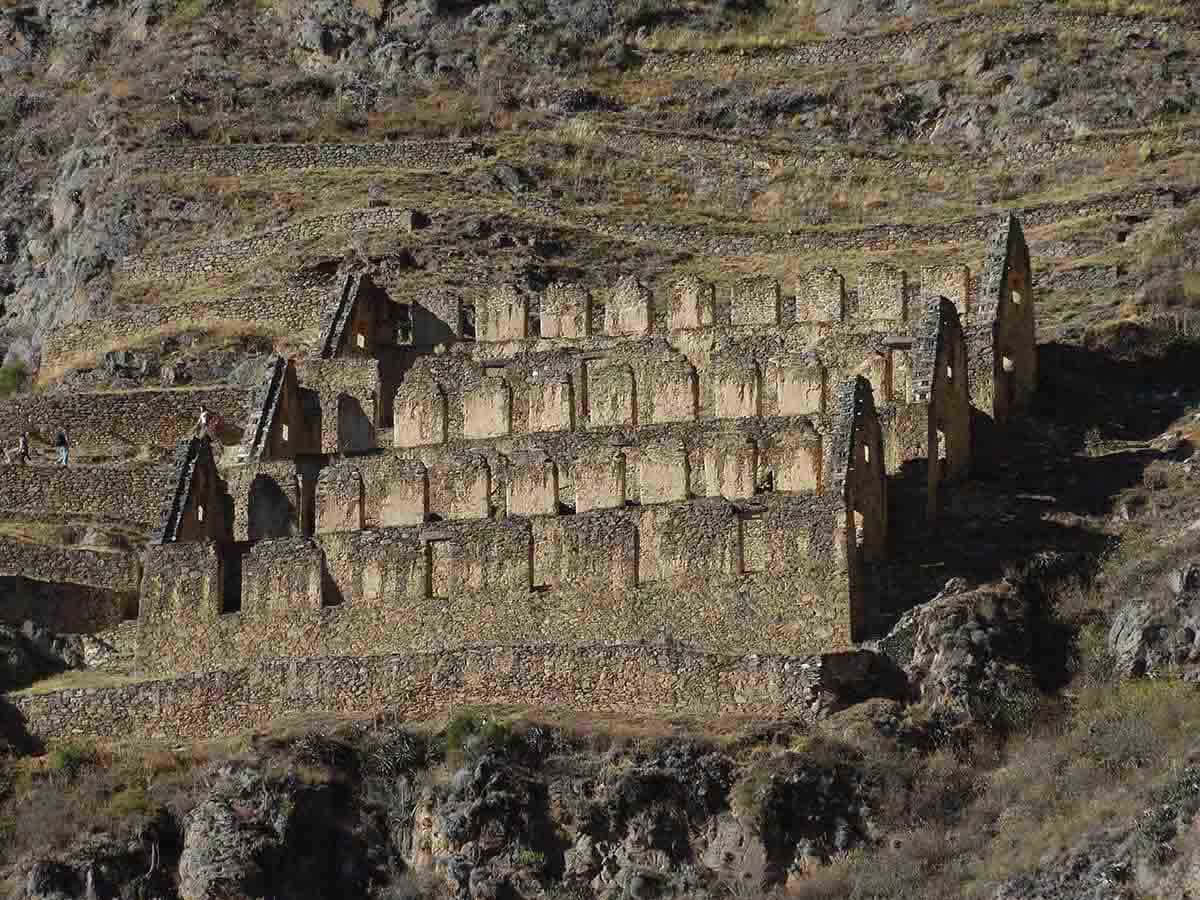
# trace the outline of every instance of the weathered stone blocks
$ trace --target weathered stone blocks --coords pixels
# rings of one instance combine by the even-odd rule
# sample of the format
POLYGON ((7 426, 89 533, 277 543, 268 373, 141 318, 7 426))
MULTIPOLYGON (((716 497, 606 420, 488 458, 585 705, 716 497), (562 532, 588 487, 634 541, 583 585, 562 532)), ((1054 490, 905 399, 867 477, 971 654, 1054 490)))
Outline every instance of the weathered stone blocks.
POLYGON ((686 449, 680 441, 666 440, 653 443, 642 449, 639 459, 638 470, 639 499, 643 505, 681 501, 688 498, 689 469, 686 449))
POLYGON ((430 478, 439 482, 440 491, 447 499, 448 518, 455 520, 488 518, 490 514, 491 472, 487 459, 479 454, 455 455, 444 464, 436 465, 430 473, 430 478))
POLYGON ((559 488, 557 466, 541 451, 527 451, 513 454, 510 460, 507 483, 507 503, 509 515, 523 516, 556 515, 558 511, 559 488))
POLYGON ((773 385, 776 398, 778 415, 821 415, 825 412, 826 374, 819 361, 811 357, 800 355, 773 358, 768 367, 768 376, 773 385))
POLYGON ((730 499, 743 499, 754 496, 757 481, 758 459, 758 448, 754 441, 739 434, 731 434, 717 439, 704 451, 705 481, 707 496, 720 496, 730 499))
POLYGON ((775 279, 763 276, 738 280, 732 285, 730 299, 730 320, 732 325, 775 325, 779 323, 780 301, 780 286, 775 279))
POLYGON ((906 273, 902 269, 883 263, 872 263, 861 269, 858 282, 858 317, 863 319, 901 321, 906 318, 906 273))
POLYGON ((589 360, 586 364, 588 418, 590 427, 595 428, 636 424, 636 402, 634 373, 628 364, 598 360, 589 360))
POLYGON ((591 335, 591 295, 582 285, 557 282, 548 287, 541 295, 540 336, 544 338, 585 338, 591 335))
POLYGON ((967 265, 943 265, 921 267, 921 292, 922 302, 926 303, 940 296, 944 296, 954 304, 961 319, 965 322, 969 314, 970 274, 967 265))
POLYGON ((845 288, 843 276, 832 268, 820 268, 809 272, 802 280, 797 290, 796 313, 797 320, 817 322, 842 322, 845 315, 845 288))
POLYGON ((761 372, 753 361, 732 359, 728 360, 715 360, 709 368, 713 415, 717 418, 753 418, 761 415, 761 372))
POLYGON ((626 504, 626 472, 627 460, 625 454, 617 448, 607 448, 583 457, 576 458, 572 467, 577 513, 598 509, 621 508, 626 504))
POLYGON ((364 524, 363 509, 363 480, 357 468, 346 463, 327 467, 322 471, 317 483, 317 514, 316 529, 318 533, 361 530, 364 524))
POLYGON ((512 422, 512 400, 510 387, 501 376, 484 376, 477 385, 463 392, 463 435, 468 438, 488 438, 511 434, 512 422))
POLYGON ((568 373, 546 373, 532 376, 528 382, 529 405, 528 410, 528 432, 542 432, 569 431, 574 428, 574 396, 572 380, 568 373))
POLYGON ((529 296, 512 284, 501 284, 494 287, 488 294, 483 305, 482 329, 477 339, 487 341, 496 342, 525 339, 528 335, 529 311, 529 296))
POLYGON ((669 299, 667 326, 670 331, 687 330, 708 327, 715 323, 715 291, 713 285, 695 276, 684 276, 672 285, 669 299))
POLYGON ((404 448, 443 444, 447 439, 447 411, 445 394, 434 380, 423 373, 413 373, 403 381, 395 395, 393 441, 395 446, 404 448))
POLYGON ((696 420, 698 405, 698 381, 695 369, 685 357, 674 356, 649 364, 643 370, 650 376, 651 386, 649 391, 650 421, 656 423, 686 422, 696 420))
POLYGON ((619 279, 609 293, 605 307, 605 330, 607 334, 617 336, 633 336, 649 334, 652 325, 651 294, 635 277, 626 275, 619 279))

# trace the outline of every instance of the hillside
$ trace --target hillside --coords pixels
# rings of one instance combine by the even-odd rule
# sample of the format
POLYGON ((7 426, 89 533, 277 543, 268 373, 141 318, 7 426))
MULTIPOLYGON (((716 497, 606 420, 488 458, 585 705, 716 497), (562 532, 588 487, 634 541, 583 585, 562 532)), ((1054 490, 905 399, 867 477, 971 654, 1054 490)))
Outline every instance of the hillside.
POLYGON ((0 887, 19 900, 276 897, 461 898, 791 897, 1183 900, 1200 892, 1200 745, 1197 728, 1200 357, 1200 5, 1190 0, 43 0, 0 0, 0 443, 32 433, 34 466, 0 466, 0 692, 0 887), (1006 280, 1024 244, 1033 283, 999 280, 995 300, 1036 306, 1036 393, 1008 421, 976 391, 981 334, 1001 384, 1014 365, 984 295, 997 257, 1006 280), (884 576, 857 584, 852 563, 871 541, 848 488, 861 435, 891 556, 884 576), (974 472, 953 484, 960 447, 946 416, 897 450, 907 413, 934 414, 956 371, 974 472), (845 619, 815 606, 778 561, 812 557, 814 579, 847 587, 845 619), (585 495, 584 456, 618 447, 612 498, 585 495), (799 359, 819 386, 785 409, 785 379, 761 359, 799 359), (390 340, 368 389, 356 381, 374 329, 390 340), (628 360, 628 384, 601 395, 603 354, 628 360), (805 319, 820 285, 837 285, 834 321, 805 319), (682 414, 651 393, 671 376, 685 386, 682 414), (490 317, 498 295, 521 315, 508 338, 490 317), (72 467, 51 469, 58 429, 70 431, 72 467), (889 286, 902 314, 863 325, 889 286), (721 394, 731 358, 759 379, 721 394), (663 576, 719 556, 683 589, 663 576), (525 565, 515 596, 487 578, 525 565), (225 432, 195 438, 201 403, 225 432), (393 311, 364 329, 362 309, 377 302, 393 311), (926 341, 933 383, 913 379, 926 341), (569 593, 574 578, 620 595, 569 593), (417 513, 378 487, 390 477, 417 513), (645 303, 631 327, 619 298, 645 303), (565 309, 584 295, 581 330, 565 309), (845 539, 852 566, 832 564, 845 539))

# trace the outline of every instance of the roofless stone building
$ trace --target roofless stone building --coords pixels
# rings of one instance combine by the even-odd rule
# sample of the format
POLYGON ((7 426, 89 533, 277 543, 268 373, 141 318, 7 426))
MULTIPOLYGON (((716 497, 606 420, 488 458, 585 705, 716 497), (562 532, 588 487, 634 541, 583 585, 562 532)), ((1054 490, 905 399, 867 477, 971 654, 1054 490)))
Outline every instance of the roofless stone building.
POLYGON ((850 291, 835 269, 813 271, 787 296, 773 279, 749 278, 719 287, 688 277, 657 298, 631 275, 596 294, 577 284, 554 284, 539 293, 500 283, 475 304, 444 295, 397 304, 362 271, 346 274, 322 312, 322 333, 312 358, 271 361, 252 400, 234 464, 224 465, 204 439, 183 446, 156 539, 144 558, 136 660, 149 673, 237 668, 254 658, 352 656, 447 650, 474 643, 582 645, 594 641, 677 641, 712 652, 801 654, 846 648, 866 635, 895 528, 934 530, 946 494, 984 458, 979 442, 1028 406, 1036 381, 1032 276, 1021 227, 1011 216, 999 228, 977 282, 963 265, 924 269, 917 285, 891 266, 868 266, 850 291))

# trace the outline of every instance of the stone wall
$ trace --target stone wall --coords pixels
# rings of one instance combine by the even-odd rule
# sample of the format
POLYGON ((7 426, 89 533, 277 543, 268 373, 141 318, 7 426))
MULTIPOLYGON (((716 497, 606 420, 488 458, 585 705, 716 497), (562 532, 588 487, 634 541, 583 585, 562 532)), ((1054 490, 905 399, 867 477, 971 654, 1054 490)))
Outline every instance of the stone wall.
POLYGON ((315 340, 319 316, 318 302, 322 291, 307 289, 297 289, 282 295, 198 299, 179 303, 167 303, 144 306, 100 318, 58 325, 44 338, 42 346, 42 366, 48 368, 75 368, 92 364, 110 350, 129 348, 143 341, 162 338, 190 330, 239 329, 247 332, 315 340))
POLYGON ((829 431, 829 423, 802 415, 615 427, 584 431, 539 433, 535 439, 518 436, 484 442, 460 442, 448 445, 409 448, 357 457, 343 464, 361 472, 368 496, 364 517, 367 525, 386 524, 381 510, 398 482, 394 460, 397 456, 423 463, 427 471, 428 515, 459 518, 452 505, 451 475, 463 466, 468 456, 486 459, 490 472, 491 505, 504 515, 513 468, 532 449, 554 467, 558 500, 568 508, 591 509, 597 496, 612 496, 612 459, 621 456, 621 502, 656 503, 654 490, 647 491, 644 480, 651 468, 663 475, 662 448, 675 445, 676 490, 673 498, 717 496, 749 496, 761 489, 795 492, 816 491, 825 462, 822 435, 829 431))
POLYGON ((26 621, 32 621, 60 634, 94 634, 103 637, 122 624, 135 626, 139 600, 137 590, 117 590, 58 581, 49 582, 18 575, 0 575, 0 622, 18 627, 26 621))
POLYGON ((385 143, 209 145, 165 145, 148 148, 134 158, 134 170, 145 173, 192 172, 238 175, 316 169, 373 168, 414 171, 444 171, 458 168, 485 158, 494 151, 484 145, 469 141, 403 140, 385 143))
POLYGON ((123 522, 148 527, 158 525, 162 498, 174 483, 175 473, 170 465, 90 466, 8 465, 0 470, 0 513, 39 519, 123 522))
POLYGON ((166 545, 148 550, 139 636, 139 663, 150 671, 228 668, 286 646, 294 656, 357 655, 457 647, 472 641, 520 643, 544 634, 563 642, 657 639, 666 634, 706 649, 727 652, 807 652, 847 646, 852 627, 845 582, 835 561, 834 535, 841 514, 839 501, 812 495, 762 497, 736 504, 720 499, 598 511, 571 516, 433 522, 418 526, 324 533, 316 538, 259 542, 241 562, 240 582, 231 578, 234 552, 203 543, 166 545), (612 546, 595 543, 597 533, 626 535, 612 546), (758 543, 746 550, 746 534, 758 543), (759 523, 744 530, 742 519, 759 523))
POLYGON ((115 551, 58 546, 0 538, 0 575, 21 575, 35 580, 62 582, 78 585, 107 588, 117 591, 136 592, 140 581, 140 564, 135 554, 115 551))
POLYGON ((907 371, 907 361, 896 361, 908 351, 887 345, 885 332, 854 332, 828 335, 809 351, 785 332, 725 338, 714 349, 711 345, 674 347, 655 337, 614 344, 531 352, 514 359, 477 357, 466 347, 417 359, 394 396, 393 443, 403 449, 464 441, 494 440, 519 435, 543 435, 678 423, 785 415, 824 416, 831 386, 861 371, 873 382, 882 406, 894 402, 896 369, 907 371))
POLYGON ((150 447, 174 449, 178 443, 194 433, 200 406, 205 405, 225 420, 229 443, 236 443, 245 415, 245 405, 250 392, 240 386, 189 389, 139 390, 120 392, 46 392, 18 397, 0 404, 0 434, 10 447, 22 431, 28 430, 50 443, 60 427, 66 429, 75 454, 89 447, 150 447))
POLYGON ((269 723, 294 714, 366 716, 386 712, 406 721, 424 721, 468 706, 484 704, 622 714, 711 717, 733 715, 767 719, 812 717, 821 709, 835 705, 847 688, 870 677, 872 664, 868 653, 846 653, 799 657, 768 655, 732 657, 667 644, 609 643, 568 646, 547 643, 515 646, 475 646, 447 652, 384 655, 365 658, 263 659, 230 671, 195 674, 104 689, 77 689, 7 697, 31 735, 51 742, 79 735, 105 739, 151 738, 196 739, 265 728, 269 723))

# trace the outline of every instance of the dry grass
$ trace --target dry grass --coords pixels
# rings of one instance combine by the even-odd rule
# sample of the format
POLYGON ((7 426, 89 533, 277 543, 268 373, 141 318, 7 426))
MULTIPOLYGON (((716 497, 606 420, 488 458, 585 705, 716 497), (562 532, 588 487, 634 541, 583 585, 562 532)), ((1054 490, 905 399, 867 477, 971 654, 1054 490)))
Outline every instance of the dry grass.
MULTIPOLYGON (((241 321, 182 315, 170 323, 154 328, 97 342, 95 348, 54 358, 43 363, 38 373, 37 387, 43 389, 50 387, 75 370, 95 368, 108 352, 144 349, 160 343, 166 338, 188 332, 200 332, 204 337, 192 346, 198 352, 218 347, 230 341, 251 338, 270 339, 277 351, 308 344, 316 338, 315 333, 311 334, 288 332, 279 327, 267 326, 260 322, 241 321)), ((178 390, 189 390, 187 386, 178 390)))
POLYGON ((784 47, 821 40, 825 37, 816 28, 812 0, 767 0, 765 11, 738 16, 728 28, 713 32, 708 29, 668 26, 655 27, 638 43, 648 50, 679 52, 716 51, 784 47))

